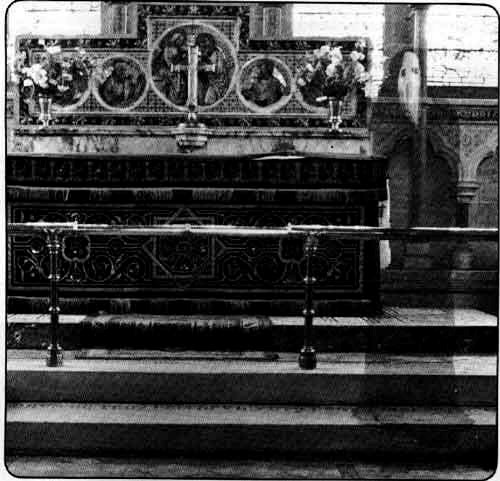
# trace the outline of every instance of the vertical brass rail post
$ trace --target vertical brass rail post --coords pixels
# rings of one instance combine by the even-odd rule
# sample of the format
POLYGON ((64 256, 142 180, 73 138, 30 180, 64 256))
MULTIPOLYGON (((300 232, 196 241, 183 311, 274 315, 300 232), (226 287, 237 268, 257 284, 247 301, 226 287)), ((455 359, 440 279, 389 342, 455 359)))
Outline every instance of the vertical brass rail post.
POLYGON ((304 248, 306 259, 306 272, 304 281, 305 285, 305 307, 303 311, 304 317, 304 344, 299 356, 299 368, 309 370, 315 369, 317 364, 316 352, 314 348, 313 333, 313 321, 315 312, 313 308, 313 286, 316 281, 312 274, 312 258, 318 246, 318 239, 315 234, 309 233, 306 238, 304 248))
POLYGON ((51 323, 50 328, 51 343, 48 348, 46 362, 48 367, 57 367, 63 365, 63 351, 58 341, 59 317, 60 311, 58 293, 58 282, 60 278, 59 265, 59 258, 61 251, 61 241, 57 231, 51 229, 47 231, 47 244, 49 252, 50 266, 49 276, 50 286, 50 301, 49 310, 51 323))

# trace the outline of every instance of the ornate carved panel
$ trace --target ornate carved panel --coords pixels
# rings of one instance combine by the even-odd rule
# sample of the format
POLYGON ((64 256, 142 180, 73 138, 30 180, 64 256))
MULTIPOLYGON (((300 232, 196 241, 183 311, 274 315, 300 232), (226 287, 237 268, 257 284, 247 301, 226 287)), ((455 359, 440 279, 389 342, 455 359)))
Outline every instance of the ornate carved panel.
MULTIPOLYGON (((264 292, 278 292, 285 298, 302 291, 305 263, 302 241, 293 239, 263 239, 223 237, 122 237, 67 235, 63 242, 61 287, 80 288, 117 294, 117 288, 133 291, 159 292, 165 289, 181 289, 200 290, 204 292, 245 291, 248 297, 264 292)), ((204 203, 188 205, 171 203, 151 207, 86 205, 36 204, 23 203, 10 206, 10 214, 12 221, 71 221, 77 216, 80 222, 140 225, 189 223, 194 224, 219 224, 269 226, 283 226, 289 223, 350 225, 364 223, 364 211, 362 207, 301 206, 299 211, 295 205, 263 205, 258 207, 204 203)), ((314 273, 318 280, 317 291, 322 296, 334 294, 360 294, 363 290, 363 249, 361 243, 353 241, 322 241, 315 256, 314 273)), ((47 289, 48 253, 43 238, 39 236, 16 236, 12 239, 10 266, 11 271, 10 286, 11 290, 47 289)))
MULTIPOLYGON (((126 27, 127 34, 82 39, 22 38, 18 40, 17 49, 26 52, 30 63, 36 62, 42 51, 38 40, 42 40, 48 45, 58 43, 65 54, 71 54, 77 46, 83 48, 89 56, 108 63, 104 67, 113 67, 114 71, 103 83, 84 90, 85 95, 69 109, 58 109, 53 123, 64 125, 176 125, 185 119, 187 59, 182 57, 182 39, 193 33, 202 52, 198 73, 198 102, 201 110, 200 116, 208 126, 273 126, 277 121, 270 113, 283 113, 287 116, 279 121, 284 126, 327 126, 327 108, 312 109, 303 102, 295 84, 298 64, 305 54, 323 45, 325 40, 277 40, 261 37, 258 41, 249 37, 250 6, 196 5, 140 3, 135 5, 137 20, 136 28, 126 27), (249 78, 259 69, 261 73, 266 72, 267 64, 261 60, 263 54, 272 58, 274 67, 267 77, 263 75, 249 89, 249 78), (117 81, 122 71, 126 74, 127 81, 117 81), (245 70, 238 76, 239 69, 245 70)), ((349 115, 344 115, 346 127, 364 125, 364 102, 349 101, 349 115), (358 116, 353 115, 359 103, 358 116)), ((37 112, 21 99, 18 112, 19 123, 31 125, 37 123, 37 112)), ((268 8, 266 28, 275 30, 281 28, 275 10, 268 8)), ((343 47, 346 54, 354 47, 355 39, 331 39, 343 47)))
POLYGON ((339 196, 348 204, 350 198, 358 198, 356 192, 366 196, 371 190, 373 198, 383 198, 385 194, 385 159, 381 157, 327 156, 307 156, 259 155, 234 157, 228 156, 150 155, 146 157, 133 155, 98 154, 46 155, 12 154, 7 157, 6 170, 7 184, 62 187, 82 186, 145 187, 196 187, 209 186, 212 190, 217 187, 232 188, 304 188, 311 196, 320 188, 338 189, 339 196))

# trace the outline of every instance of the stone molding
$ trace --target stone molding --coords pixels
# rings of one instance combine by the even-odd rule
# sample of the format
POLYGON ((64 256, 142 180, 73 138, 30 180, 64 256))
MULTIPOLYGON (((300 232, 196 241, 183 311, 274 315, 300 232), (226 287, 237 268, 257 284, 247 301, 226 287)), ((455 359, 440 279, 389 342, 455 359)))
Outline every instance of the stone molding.
POLYGON ((7 156, 6 169, 7 185, 69 187, 74 186, 111 187, 188 187, 205 186, 210 188, 221 187, 263 187, 298 188, 374 189, 385 195, 386 160, 382 157, 345 155, 341 156, 321 155, 290 155, 270 154, 247 156, 205 156, 178 154, 162 155, 120 155, 102 154, 43 155, 15 154, 7 156))
MULTIPOLYGON (((435 154, 440 155, 446 159, 452 172, 457 179, 460 185, 473 185, 477 180, 477 169, 482 160, 496 151, 498 147, 498 101, 493 99, 433 99, 429 98, 424 100, 427 107, 427 134, 435 154)), ((374 131, 374 152, 383 155, 389 155, 402 139, 412 139, 414 128, 403 115, 398 99, 385 97, 373 102, 370 107, 370 118, 369 127, 374 131)))

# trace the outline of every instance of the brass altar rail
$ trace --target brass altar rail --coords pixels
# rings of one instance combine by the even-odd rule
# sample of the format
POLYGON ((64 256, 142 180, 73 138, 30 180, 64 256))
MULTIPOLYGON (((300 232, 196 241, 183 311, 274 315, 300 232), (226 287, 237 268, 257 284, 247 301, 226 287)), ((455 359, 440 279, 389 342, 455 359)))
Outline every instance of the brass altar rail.
POLYGON ((139 226, 99 224, 81 224, 77 222, 61 223, 39 222, 9 223, 7 227, 8 233, 12 235, 20 235, 37 231, 47 232, 56 231, 61 234, 72 233, 80 233, 90 235, 119 235, 148 236, 179 235, 192 234, 230 236, 253 237, 266 237, 305 236, 310 235, 331 237, 337 239, 366 240, 403 240, 413 242, 463 240, 472 241, 498 241, 498 228, 421 227, 407 228, 388 228, 365 226, 336 226, 290 224, 285 227, 264 227, 221 225, 194 225, 188 224, 139 226))
POLYGON ((403 240, 413 242, 438 241, 499 241, 497 228, 460 228, 450 227, 386 228, 363 226, 289 225, 285 227, 263 227, 220 225, 170 225, 136 226, 100 224, 80 224, 76 221, 68 223, 37 222, 31 223, 8 223, 7 230, 10 235, 22 235, 38 231, 45 234, 50 258, 50 304, 49 311, 51 318, 51 343, 48 349, 47 365, 53 367, 63 365, 63 351, 58 342, 58 330, 60 309, 58 300, 59 260, 61 249, 61 237, 70 233, 93 235, 174 236, 191 235, 207 235, 253 237, 279 237, 294 236, 304 239, 304 249, 306 258, 304 322, 304 345, 299 356, 299 366, 303 369, 315 369, 317 360, 313 339, 313 287, 315 280, 312 274, 312 258, 317 248, 319 237, 367 241, 372 240, 403 240))

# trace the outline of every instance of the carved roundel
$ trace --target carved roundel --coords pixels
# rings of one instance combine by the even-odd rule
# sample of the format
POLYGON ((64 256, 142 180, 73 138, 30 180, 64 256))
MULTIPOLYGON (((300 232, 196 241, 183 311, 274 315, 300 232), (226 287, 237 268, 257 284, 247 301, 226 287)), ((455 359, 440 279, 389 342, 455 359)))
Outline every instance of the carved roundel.
POLYGON ((134 58, 122 55, 107 57, 103 62, 94 84, 94 93, 98 101, 103 107, 113 110, 129 110, 134 108, 141 103, 147 92, 147 79, 146 74, 139 62, 134 58))
POLYGON ((292 94, 293 86, 292 74, 286 65, 277 58, 264 56, 260 56, 249 61, 242 66, 239 76, 237 86, 237 92, 243 104, 253 111, 260 112, 273 112, 284 106, 290 99, 292 94))
MULTIPOLYGON (((71 111, 82 105, 87 100, 90 95, 91 89, 91 75, 83 61, 76 57, 73 50, 66 49, 61 52, 61 63, 57 62, 52 64, 54 71, 55 77, 62 86, 62 90, 59 90, 58 94, 53 100, 52 106, 55 112, 60 112, 71 111), (70 77, 69 81, 66 79, 70 77)), ((43 63, 48 62, 47 54, 41 51, 33 52, 32 63, 43 63)))
POLYGON ((237 69, 237 58, 235 48, 228 39, 216 29, 209 25, 197 23, 178 25, 164 32, 153 45, 149 64, 152 89, 169 105, 178 110, 187 110, 188 97, 189 41, 194 38, 194 43, 198 48, 199 55, 197 61, 197 102, 200 110, 210 109, 222 101, 233 87, 237 69))
POLYGON ((83 104, 87 100, 90 95, 91 90, 90 79, 90 75, 86 68, 81 64, 78 69, 74 69, 72 73, 73 80, 68 90, 62 93, 53 104, 54 110, 57 111, 70 111, 75 109, 83 104))

